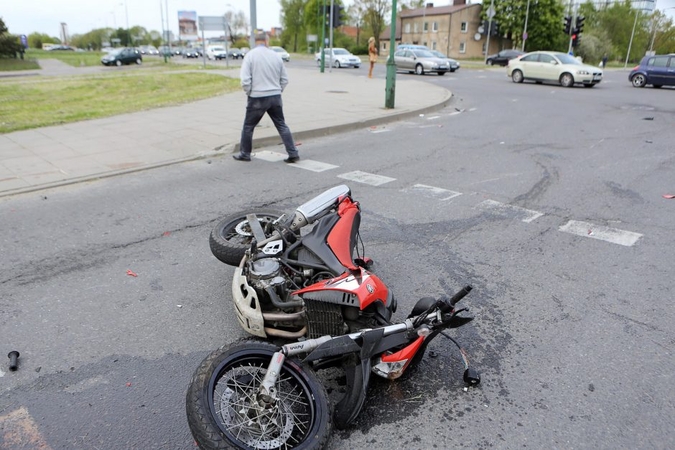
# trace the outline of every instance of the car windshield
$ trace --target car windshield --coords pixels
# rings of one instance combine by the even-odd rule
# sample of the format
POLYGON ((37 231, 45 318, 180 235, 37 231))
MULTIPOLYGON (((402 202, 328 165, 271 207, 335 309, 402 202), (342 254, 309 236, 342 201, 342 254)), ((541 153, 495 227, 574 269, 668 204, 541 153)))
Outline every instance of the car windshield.
POLYGON ((574 57, 568 54, 560 53, 555 53, 554 56, 560 60, 562 64, 568 64, 581 65, 581 62, 574 57))
POLYGON ((283 48, 279 47, 272 47, 272 51, 273 49, 276 52, 283 53, 286 51, 283 48))
POLYGON ((343 49, 334 49, 334 54, 339 55, 349 55, 349 52, 347 50, 343 49))
POLYGON ((448 57, 444 54, 440 52, 435 50, 432 50, 430 51, 434 56, 442 58, 446 58, 448 57))
POLYGON ((427 50, 416 49, 411 51, 418 57, 434 57, 434 56, 431 52, 427 50))
POLYGON ((119 48, 119 49, 110 50, 109 55, 114 56, 115 56, 119 54, 124 50, 123 48, 119 48))
POLYGON ((212 51, 224 51, 224 48, 222 47, 214 47, 213 46, 212 51))

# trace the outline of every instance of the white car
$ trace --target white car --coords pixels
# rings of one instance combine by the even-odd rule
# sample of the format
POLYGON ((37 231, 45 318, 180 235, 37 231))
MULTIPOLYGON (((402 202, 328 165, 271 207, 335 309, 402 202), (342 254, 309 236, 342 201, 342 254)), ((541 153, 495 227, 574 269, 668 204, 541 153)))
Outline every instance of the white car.
POLYGON ((206 48, 206 55, 209 60, 213 60, 226 59, 227 57, 227 52, 223 46, 215 45, 211 45, 206 48))
MULTIPOLYGON (((330 65, 332 56, 332 63, 334 68, 349 67, 359 68, 362 63, 361 59, 357 56, 354 55, 344 48, 324 48, 325 58, 325 65, 330 65)), ((321 52, 315 54, 315 59, 318 65, 320 65, 321 59, 321 52)))
POLYGON ((538 51, 529 53, 517 58, 509 60, 507 67, 507 75, 516 83, 521 83, 525 80, 532 80, 538 83, 547 82, 555 82, 564 87, 571 87, 575 84, 582 84, 586 87, 592 87, 602 81, 603 71, 598 67, 584 64, 574 57, 566 53, 558 52, 538 51))
POLYGON ((290 55, 283 47, 275 46, 271 46, 270 49, 277 53, 281 57, 283 61, 288 62, 290 61, 290 55))

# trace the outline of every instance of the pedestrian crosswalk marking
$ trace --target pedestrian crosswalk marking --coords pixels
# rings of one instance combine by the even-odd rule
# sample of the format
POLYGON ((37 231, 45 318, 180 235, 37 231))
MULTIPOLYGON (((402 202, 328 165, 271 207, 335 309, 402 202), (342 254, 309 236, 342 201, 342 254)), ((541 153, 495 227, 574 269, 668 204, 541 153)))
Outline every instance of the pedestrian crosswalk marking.
MULTIPOLYGON (((321 172, 337 168, 340 166, 307 159, 302 159, 302 156, 299 162, 288 165, 294 167, 312 171, 315 172, 321 172)), ((279 162, 287 158, 287 154, 286 154, 265 150, 253 153, 254 158, 270 162, 279 162)))
POLYGON ((364 172, 360 171, 354 171, 338 175, 338 177, 344 179, 374 186, 379 186, 396 180, 397 179, 388 177, 364 172))
POLYGON ((559 230, 568 233, 579 236, 587 237, 625 246, 632 246, 643 236, 642 234, 613 228, 580 221, 570 220, 565 225, 560 226, 559 230))
POLYGON ((414 192, 419 193, 424 196, 437 199, 443 201, 451 199, 462 195, 462 193, 422 184, 416 184, 411 187, 403 190, 405 192, 414 192))
POLYGON ((480 203, 477 207, 481 209, 486 210, 501 216, 518 219, 526 223, 529 223, 542 216, 543 216, 543 213, 503 203, 488 199, 480 203))

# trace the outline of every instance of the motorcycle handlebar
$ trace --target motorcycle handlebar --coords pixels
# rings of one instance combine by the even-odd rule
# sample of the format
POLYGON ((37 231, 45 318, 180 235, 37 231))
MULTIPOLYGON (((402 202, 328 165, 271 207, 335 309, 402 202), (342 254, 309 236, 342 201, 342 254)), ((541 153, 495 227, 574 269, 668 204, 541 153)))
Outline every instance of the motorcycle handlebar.
POLYGON ((453 297, 448 300, 443 298, 441 301, 441 308, 442 312, 446 313, 451 311, 458 302, 468 294, 473 289, 471 285, 467 285, 456 293, 453 297))

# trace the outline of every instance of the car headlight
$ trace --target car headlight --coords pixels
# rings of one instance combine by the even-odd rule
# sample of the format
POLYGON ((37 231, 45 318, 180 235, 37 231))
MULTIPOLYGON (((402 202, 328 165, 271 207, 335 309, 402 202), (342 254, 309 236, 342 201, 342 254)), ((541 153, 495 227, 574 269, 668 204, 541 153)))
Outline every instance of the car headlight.
POLYGON ((577 74, 582 75, 590 75, 590 72, 586 70, 577 70, 577 74))

